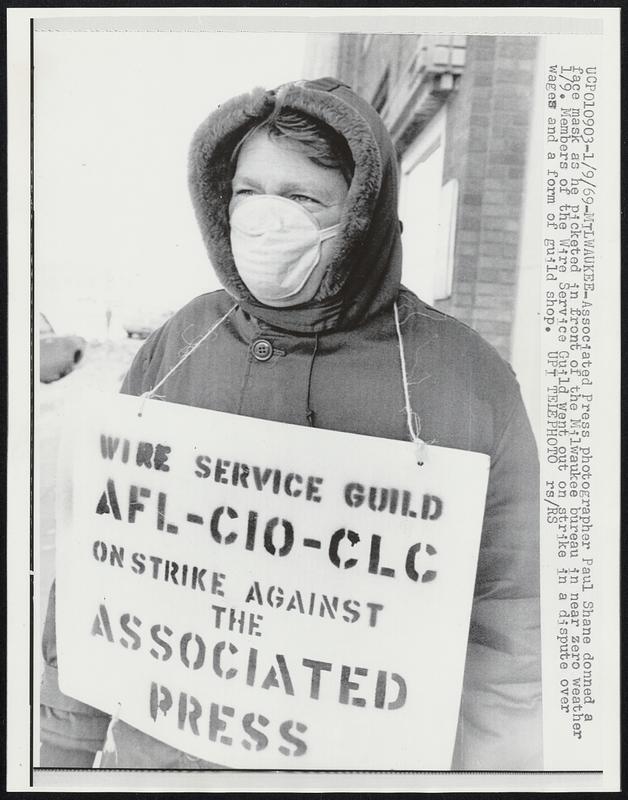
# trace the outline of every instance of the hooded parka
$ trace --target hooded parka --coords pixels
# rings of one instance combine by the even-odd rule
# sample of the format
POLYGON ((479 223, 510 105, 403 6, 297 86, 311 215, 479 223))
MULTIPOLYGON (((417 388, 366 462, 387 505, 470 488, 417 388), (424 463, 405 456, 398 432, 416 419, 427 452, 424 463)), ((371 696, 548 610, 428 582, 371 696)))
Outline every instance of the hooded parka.
MULTIPOLYGON (((432 308, 400 285, 402 252, 397 207, 397 166, 392 141, 376 111, 342 83, 330 78, 284 85, 275 91, 256 90, 221 105, 198 129, 190 151, 189 182, 196 216, 211 262, 225 289, 197 297, 149 337, 137 355, 123 384, 123 392, 136 395, 151 391, 224 314, 225 320, 159 387, 158 395, 167 401, 277 421, 400 440, 409 439, 394 306, 396 301, 407 366, 411 407, 419 421, 421 438, 428 443, 489 454, 491 466, 470 627, 457 739, 452 769, 541 769, 542 746, 539 611, 538 464, 536 449, 514 374, 491 346, 467 326, 432 308), (231 195, 231 153, 246 132, 265 119, 278 104, 324 121, 345 137, 356 164, 332 258, 314 299, 298 307, 274 308, 261 304, 251 295, 237 272, 230 247, 228 206, 231 195)), ((86 765, 108 736, 102 766, 211 769, 212 765, 179 752, 127 725, 61 694, 57 686, 53 586, 43 644, 46 665, 42 691, 42 757, 48 766, 86 765)))

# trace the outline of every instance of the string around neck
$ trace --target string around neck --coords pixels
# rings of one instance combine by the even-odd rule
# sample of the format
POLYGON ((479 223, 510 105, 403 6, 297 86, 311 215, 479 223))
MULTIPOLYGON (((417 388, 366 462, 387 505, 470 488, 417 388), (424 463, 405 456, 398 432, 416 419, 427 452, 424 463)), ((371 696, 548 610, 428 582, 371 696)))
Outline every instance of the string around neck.
POLYGON ((137 415, 141 417, 143 412, 144 406, 147 400, 157 397, 156 392, 165 382, 195 351, 230 315, 238 306, 237 302, 215 323, 210 328, 179 360, 154 387, 141 395, 142 401, 137 415))
POLYGON ((410 398, 405 354, 402 334, 401 330, 397 303, 395 302, 393 307, 394 313, 395 326, 398 340, 403 389, 404 395, 407 426, 410 438, 414 444, 417 463, 420 467, 425 463, 426 449, 425 443, 420 437, 420 433, 421 425, 419 416, 412 408, 410 398))

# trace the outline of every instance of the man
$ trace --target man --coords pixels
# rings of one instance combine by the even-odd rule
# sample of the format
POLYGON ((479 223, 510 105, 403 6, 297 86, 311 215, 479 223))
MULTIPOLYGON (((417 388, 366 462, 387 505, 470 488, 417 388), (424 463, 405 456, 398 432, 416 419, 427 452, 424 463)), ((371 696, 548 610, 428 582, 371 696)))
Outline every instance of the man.
MULTIPOLYGON (((466 326, 434 310, 400 286, 401 244, 397 205, 397 169, 392 140, 374 109, 335 79, 285 85, 276 91, 257 90, 223 105, 202 124, 193 141, 190 162, 190 186, 198 222, 212 262, 225 290, 197 297, 147 340, 135 359, 122 389, 132 395, 154 392, 167 401, 266 419, 401 440, 418 435, 428 443, 489 454, 491 467, 470 629, 454 769, 538 769, 541 765, 538 521, 538 466, 535 446, 513 373, 490 346, 466 326), (410 375, 405 384, 399 364, 402 345, 410 375)), ((42 764, 88 766, 108 733, 103 766, 176 768, 211 767, 135 730, 61 694, 56 686, 53 594, 44 640, 46 672, 42 694, 42 764)))

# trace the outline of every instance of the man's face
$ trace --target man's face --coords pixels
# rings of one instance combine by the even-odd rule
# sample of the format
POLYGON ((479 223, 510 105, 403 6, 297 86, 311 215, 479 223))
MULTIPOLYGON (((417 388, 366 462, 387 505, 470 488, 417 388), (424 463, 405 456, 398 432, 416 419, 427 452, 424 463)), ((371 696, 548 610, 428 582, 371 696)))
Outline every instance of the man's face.
MULTIPOLYGON (((230 215, 241 200, 252 195, 274 195, 287 198, 299 204, 313 216, 321 229, 337 224, 340 220, 348 189, 347 182, 339 170, 323 167, 314 163, 294 146, 271 138, 263 130, 253 135, 244 145, 239 155, 232 183, 232 197, 229 208, 230 215)), ((309 301, 317 291, 330 260, 333 250, 333 238, 322 242, 320 259, 306 283, 298 293, 287 299, 274 301, 273 306, 286 307, 309 301)))

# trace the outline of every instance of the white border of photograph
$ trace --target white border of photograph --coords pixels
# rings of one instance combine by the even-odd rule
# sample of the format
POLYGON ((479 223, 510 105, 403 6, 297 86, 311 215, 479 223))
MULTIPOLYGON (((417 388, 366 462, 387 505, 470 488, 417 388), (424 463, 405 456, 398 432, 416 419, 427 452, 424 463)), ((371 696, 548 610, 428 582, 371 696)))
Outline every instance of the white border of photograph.
MULTIPOLYGON (((287 9, 283 8, 165 9, 34 9, 10 9, 7 13, 8 67, 9 244, 9 392, 7 550, 8 603, 7 788, 11 790, 124 791, 168 790, 172 792, 201 790, 404 791, 613 791, 619 788, 619 363, 619 9, 420 9, 287 9), (38 686, 30 687, 27 664, 30 648, 31 581, 38 582, 37 532, 35 528, 33 557, 30 552, 31 456, 28 444, 31 438, 30 283, 30 144, 31 114, 30 21, 33 17, 39 30, 227 30, 309 32, 521 34, 545 35, 545 48, 560 37, 601 36, 603 58, 598 141, 605 186, 599 207, 603 215, 603 235, 598 235, 599 269, 596 302, 606 313, 597 315, 598 357, 605 365, 598 371, 595 443, 604 479, 598 489, 596 522, 609 538, 604 549, 604 606, 603 611, 604 667, 603 774, 552 773, 534 774, 514 773, 463 774, 273 773, 220 772, 202 773, 68 771, 36 770, 31 781, 31 689, 37 710, 38 686)), ((526 280, 527 297, 533 297, 541 233, 538 241, 525 240, 520 256, 520 280, 526 280)), ((533 220, 541 184, 538 171, 528 169, 529 193, 523 219, 533 220)), ((522 369, 538 370, 538 363, 523 351, 516 355, 522 369)), ((532 136, 528 157, 533 161, 543 150, 543 141, 532 136)), ((526 318, 523 307, 516 324, 526 326, 542 323, 526 318)), ((526 398, 534 415, 534 398, 526 398)), ((35 659, 39 644, 34 642, 35 659)))

